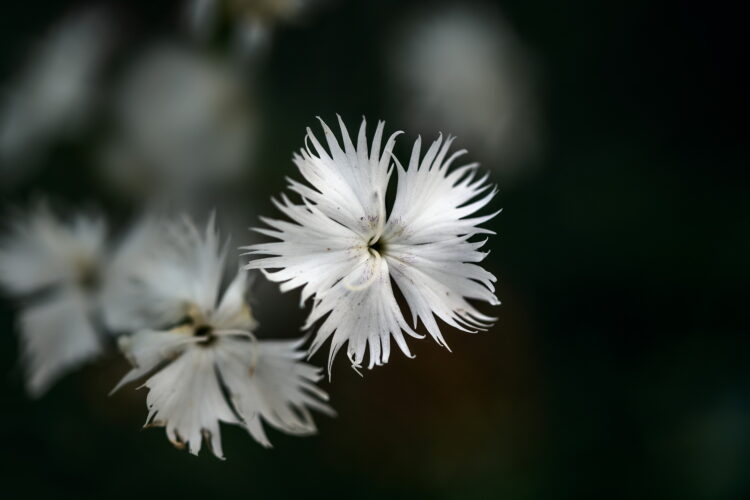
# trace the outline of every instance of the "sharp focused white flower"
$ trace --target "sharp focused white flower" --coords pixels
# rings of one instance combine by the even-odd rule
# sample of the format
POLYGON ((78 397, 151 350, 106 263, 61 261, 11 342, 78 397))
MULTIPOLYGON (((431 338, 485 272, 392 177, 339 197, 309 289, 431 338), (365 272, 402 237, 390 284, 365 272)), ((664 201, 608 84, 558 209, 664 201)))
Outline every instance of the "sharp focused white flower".
POLYGON ((173 243, 156 258, 143 264, 133 276, 140 283, 143 295, 155 310, 161 311, 161 323, 177 325, 164 330, 142 330, 129 337, 121 337, 121 347, 134 367, 117 386, 146 377, 148 415, 147 425, 165 426, 169 440, 179 447, 187 446, 191 453, 198 454, 205 439, 216 456, 223 459, 219 423, 224 422, 243 426, 263 446, 270 446, 261 421, 287 433, 305 435, 317 431, 309 409, 328 414, 334 413, 325 402, 329 397, 314 384, 322 377, 319 369, 303 362, 304 352, 297 350, 302 341, 258 341, 251 332, 257 327, 246 300, 247 274, 241 270, 227 287, 221 286, 226 250, 221 248, 212 218, 203 236, 188 222, 171 232, 173 243))
POLYGON ((495 10, 459 2, 439 8, 421 9, 411 15, 404 16, 403 24, 393 35, 387 50, 396 57, 388 57, 394 105, 409 125, 418 131, 429 131, 438 128, 448 128, 471 146, 473 153, 485 160, 506 179, 519 168, 529 164, 539 150, 540 142, 539 115, 534 86, 533 61, 509 25, 495 10))
POLYGON ((50 34, 39 46, 28 64, 10 88, 0 110, 0 164, 3 168, 1 173, 11 177, 19 173, 28 157, 37 155, 47 142, 60 135, 66 135, 79 128, 88 116, 96 97, 96 80, 108 48, 108 22, 101 11, 87 11, 67 19, 50 34))
POLYGON ((79 215, 69 223, 63 223, 42 204, 34 211, 14 222, 13 230, 0 241, 0 284, 9 295, 25 300, 19 319, 21 349, 26 369, 26 384, 28 392, 35 397, 41 396, 58 378, 102 353, 104 346, 101 336, 101 322, 108 314, 117 315, 118 302, 111 301, 127 283, 125 278, 127 270, 140 260, 152 240, 147 224, 138 225, 116 248, 110 248, 106 240, 106 226, 102 218, 79 215))
POLYGON ((478 265, 487 255, 479 250, 486 241, 469 241, 473 235, 494 233, 478 226, 495 215, 467 218, 486 205, 497 192, 486 181, 487 177, 477 177, 475 163, 450 170, 450 166, 465 150, 448 154, 453 140, 438 138, 420 160, 421 139, 416 141, 407 170, 397 163, 398 181, 394 205, 387 215, 385 197, 392 169, 391 154, 397 134, 390 135, 381 152, 384 122, 378 124, 369 152, 363 119, 356 148, 339 117, 344 146, 343 150, 331 130, 322 122, 329 150, 325 150, 309 128, 305 139, 311 143, 293 159, 309 186, 290 179, 289 188, 302 197, 303 204, 294 204, 285 196, 274 204, 294 222, 271 219, 261 219, 271 228, 255 230, 280 241, 253 245, 248 248, 250 254, 271 255, 248 263, 247 269, 261 269, 270 280, 281 283, 281 291, 302 287, 301 302, 314 298, 306 328, 322 320, 310 349, 312 354, 332 335, 328 372, 336 353, 346 342, 348 357, 355 367, 360 367, 369 346, 369 368, 388 362, 391 336, 405 355, 411 356, 403 334, 420 337, 415 331, 418 319, 440 345, 446 345, 435 317, 451 326, 466 331, 485 329, 494 319, 479 312, 465 299, 477 299, 494 305, 499 303, 493 293, 495 277, 478 265), (411 310, 413 327, 407 323, 395 298, 392 281, 397 285, 411 310))

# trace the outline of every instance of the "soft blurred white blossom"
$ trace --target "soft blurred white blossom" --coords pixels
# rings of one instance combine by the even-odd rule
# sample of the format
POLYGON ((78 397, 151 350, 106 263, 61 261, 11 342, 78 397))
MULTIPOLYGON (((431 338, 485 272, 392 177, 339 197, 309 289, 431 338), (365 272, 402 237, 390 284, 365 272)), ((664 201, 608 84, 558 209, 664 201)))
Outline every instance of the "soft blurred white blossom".
POLYGON ((117 310, 122 304, 118 298, 127 287, 130 272, 156 244, 159 237, 147 219, 138 224, 117 244, 111 245, 107 240, 106 226, 103 218, 80 214, 65 223, 42 204, 27 214, 20 215, 12 221, 12 229, 0 239, 0 284, 6 293, 21 302, 19 323, 21 351, 25 367, 27 391, 34 397, 42 396, 58 378, 102 353, 106 345, 102 332, 109 316, 121 316, 117 310))
POLYGON ((55 139, 77 133, 86 122, 99 96, 98 80, 105 58, 111 45, 111 25, 103 11, 94 10, 79 13, 68 18, 58 25, 35 47, 26 66, 3 92, 3 98, 0 107, 0 175, 6 183, 26 174, 33 160, 42 155, 49 143, 55 139))
POLYGON ((115 186, 124 191, 151 197, 171 198, 182 201, 213 187, 218 187, 238 178, 249 168, 254 145, 255 119, 249 100, 249 90, 237 70, 222 59, 174 45, 154 46, 134 63, 121 86, 115 107, 115 135, 105 149, 104 162, 105 173, 115 186))
POLYGON ((257 326, 247 301, 247 273, 240 269, 228 285, 223 282, 227 246, 221 244, 212 218, 204 232, 200 232, 188 221, 169 228, 170 243, 153 259, 140 266, 133 275, 144 300, 143 305, 158 312, 152 329, 143 329, 131 336, 121 337, 120 346, 134 367, 117 387, 143 377, 148 388, 147 404, 149 411, 147 425, 164 426, 171 442, 179 447, 187 446, 191 453, 198 454, 204 439, 217 457, 223 458, 219 422, 236 424, 244 428, 263 446, 271 446, 263 426, 263 422, 290 434, 305 435, 316 431, 310 408, 329 415, 334 413, 326 403, 329 396, 314 384, 322 377, 319 369, 301 361, 305 353, 299 350, 301 341, 258 341, 253 333, 257 326))
POLYGON ((438 129, 456 135, 462 144, 467 144, 483 163, 506 179, 531 163, 540 151, 540 124, 533 61, 511 28, 498 12, 485 7, 468 4, 452 4, 418 12, 405 18, 403 23, 395 32, 388 49, 388 65, 393 106, 413 129, 425 133, 438 129))

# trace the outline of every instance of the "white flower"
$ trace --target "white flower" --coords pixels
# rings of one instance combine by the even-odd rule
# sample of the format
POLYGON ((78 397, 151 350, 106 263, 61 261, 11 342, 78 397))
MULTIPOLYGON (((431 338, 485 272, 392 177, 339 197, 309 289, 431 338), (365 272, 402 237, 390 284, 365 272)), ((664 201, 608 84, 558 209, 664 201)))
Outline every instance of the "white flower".
POLYGON ((532 59, 509 25, 495 10, 459 2, 446 6, 418 10, 412 15, 406 15, 400 29, 396 30, 387 49, 394 57, 388 57, 393 105, 410 127, 420 131, 448 128, 471 146, 472 152, 488 164, 506 179, 531 163, 540 148, 539 112, 534 86, 535 82, 532 59))
POLYGON ((221 249, 212 218, 203 236, 188 222, 172 232, 172 245, 157 258, 146 262, 134 276, 141 284, 144 296, 154 308, 162 312, 161 322, 177 325, 165 330, 142 330, 129 337, 121 337, 121 347, 134 367, 115 388, 137 379, 146 377, 148 415, 147 425, 165 426, 169 440, 179 447, 187 446, 191 453, 198 454, 205 439, 216 456, 223 459, 219 425, 221 421, 244 427, 263 446, 270 446, 261 421, 288 433, 302 435, 314 433, 316 429, 309 408, 328 414, 334 413, 325 402, 329 397, 314 384, 322 377, 319 369, 300 361, 305 354, 297 349, 302 341, 257 341, 252 332, 257 327, 246 300, 247 274, 241 270, 224 291, 221 283, 226 251, 221 249))
POLYGON ((20 168, 26 165, 24 161, 37 154, 51 139, 77 131, 87 118, 96 99, 96 81, 109 45, 109 31, 108 20, 101 11, 85 11, 67 19, 59 26, 37 47, 28 65, 16 79, 11 88, 5 90, 7 95, 0 110, 0 163, 3 167, 0 172, 11 177, 21 173, 20 168))
POLYGON ((368 154, 364 119, 360 129, 356 149, 339 117, 344 144, 343 151, 331 130, 323 123, 330 154, 308 128, 306 139, 310 144, 293 159, 309 186, 290 179, 289 188, 302 196, 303 204, 294 204, 285 196, 275 205, 294 222, 262 218, 270 228, 256 231, 281 241, 253 245, 248 248, 250 254, 271 255, 248 263, 247 269, 261 269, 270 280, 281 283, 282 292, 302 286, 301 302, 314 297, 313 306, 305 328, 323 320, 310 348, 313 354, 329 337, 333 336, 328 365, 329 371, 336 352, 348 341, 347 355, 354 367, 360 367, 369 345, 369 368, 388 362, 391 335, 404 354, 411 356, 402 332, 414 337, 420 337, 405 320, 395 298, 391 280, 395 282, 411 310, 414 329, 418 318, 439 345, 446 345, 435 317, 456 328, 466 331, 485 329, 495 319, 478 312, 466 299, 477 299, 494 305, 499 303, 493 293, 495 277, 477 264, 487 255, 478 250, 486 241, 469 241, 476 234, 494 234, 477 226, 496 215, 466 218, 486 205, 497 192, 486 183, 487 177, 476 178, 476 163, 449 170, 449 166, 465 151, 448 154, 453 139, 437 138, 420 161, 420 139, 416 141, 407 170, 398 165, 398 183, 394 205, 386 217, 385 197, 391 172, 391 153, 397 134, 391 135, 381 153, 384 123, 380 121, 368 154))
POLYGON ((177 45, 166 44, 152 47, 136 61, 127 73, 116 95, 114 118, 117 133, 104 148, 105 155, 102 164, 105 174, 115 187, 129 194, 174 199, 178 201, 193 200, 208 188, 224 186, 244 173, 252 154, 255 127, 253 109, 250 105, 246 86, 238 72, 226 61, 177 45))
POLYGON ((126 284, 125 275, 127 269, 140 259, 151 240, 147 224, 140 224, 113 250, 106 242, 106 229, 103 219, 79 215, 70 223, 64 223, 54 216, 43 204, 33 211, 13 222, 13 230, 0 241, 0 284, 9 295, 25 300, 19 319, 21 350, 26 367, 26 387, 31 396, 38 397, 45 393, 58 378, 102 353, 104 345, 100 336, 101 322, 108 314, 117 315, 118 303, 108 300, 119 295, 118 290, 126 284))

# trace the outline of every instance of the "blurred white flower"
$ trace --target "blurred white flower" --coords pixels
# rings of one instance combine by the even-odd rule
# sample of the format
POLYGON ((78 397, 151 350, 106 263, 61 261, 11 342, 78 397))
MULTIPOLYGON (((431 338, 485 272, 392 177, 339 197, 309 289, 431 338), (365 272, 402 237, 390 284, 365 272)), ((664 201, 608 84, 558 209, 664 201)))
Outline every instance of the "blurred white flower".
POLYGON ((283 283, 280 290, 286 291, 302 286, 301 303, 313 296, 314 304, 305 328, 324 318, 310 349, 313 354, 329 337, 333 336, 328 364, 329 374, 333 359, 341 346, 348 342, 348 356, 354 367, 360 367, 369 344, 369 368, 388 362, 391 335, 405 355, 411 356, 401 331, 415 337, 421 337, 407 324, 397 303, 391 283, 393 279, 409 305, 415 329, 418 318, 439 345, 446 345, 435 318, 464 331, 484 329, 495 319, 478 312, 465 298, 482 300, 494 305, 499 303, 493 293, 495 277, 477 264, 487 255, 477 250, 487 241, 468 241, 475 234, 494 234, 477 226, 496 215, 466 218, 489 203, 496 193, 486 182, 487 177, 476 178, 477 164, 469 164, 449 171, 449 167, 464 151, 448 154, 453 139, 437 138, 420 161, 420 139, 416 141, 407 170, 397 163, 398 181, 395 201, 390 213, 386 216, 385 195, 392 170, 391 153, 397 133, 390 136, 381 152, 384 123, 379 122, 369 153, 363 119, 356 149, 339 117, 344 146, 342 150, 332 131, 323 123, 329 154, 308 127, 306 141, 311 142, 293 160, 311 187, 290 179, 290 189, 302 196, 303 204, 294 204, 285 196, 275 205, 294 222, 262 218, 270 228, 256 231, 281 241, 248 246, 249 254, 272 255, 248 263, 248 269, 261 269, 270 280, 283 283))
POLYGON ((145 222, 136 226, 116 248, 110 248, 106 240, 106 227, 103 218, 79 215, 69 223, 64 223, 52 214, 43 204, 14 222, 12 231, 0 240, 0 284, 9 295, 24 301, 19 320, 21 352, 25 366, 27 390, 32 397, 42 396, 57 379, 102 353, 105 345, 100 334, 103 317, 108 313, 115 315, 119 304, 111 300, 121 294, 117 291, 127 284, 129 269, 141 260, 156 237, 145 222))
POLYGON ((189 198, 209 187, 219 186, 237 178, 249 165, 254 136, 254 119, 244 83, 236 71, 221 60, 174 45, 163 45, 152 49, 135 63, 122 85, 115 111, 117 135, 105 150, 104 168, 111 181, 122 190, 137 194, 176 198, 189 198))
POLYGON ((188 21, 191 29, 198 38, 207 38, 224 18, 228 18, 230 23, 233 27, 234 36, 241 49, 247 52, 252 52, 268 43, 270 39, 272 29, 277 23, 290 22, 297 18, 311 2, 311 0, 188 0, 188 21))
POLYGON ((69 135, 78 132, 89 116, 97 97, 97 80, 110 44, 110 28, 108 20, 102 11, 94 10, 77 14, 67 19, 50 33, 35 50, 27 66, 4 93, 5 97, 0 109, 0 173, 8 182, 25 173, 32 158, 43 152, 47 143, 58 137, 69 135))
POLYGON ((469 145, 477 156, 506 179, 533 160, 540 149, 539 113, 535 92, 532 65, 528 54, 504 19, 495 11, 479 6, 460 3, 426 11, 420 10, 415 16, 408 16, 392 38, 388 51, 394 107, 411 127, 422 132, 438 129, 450 132, 469 145))
POLYGON ((334 413, 326 403, 328 396, 314 384, 321 378, 320 369, 300 361, 305 354, 297 349, 302 341, 258 341, 252 333, 256 326, 246 299, 247 273, 240 270, 228 286, 221 287, 227 247, 221 248, 212 218, 202 236, 188 220, 181 226, 172 228, 170 245, 157 257, 141 266, 134 275, 142 287, 142 293, 154 309, 161 311, 161 322, 175 326, 161 331, 146 329, 119 340, 122 349, 134 367, 114 389, 139 378, 146 377, 148 415, 147 425, 165 426, 168 439, 178 447, 187 446, 191 453, 199 454, 204 438, 216 456, 223 459, 219 423, 224 422, 243 426, 263 446, 270 446, 261 421, 288 433, 302 435, 314 433, 316 428, 309 409, 328 414, 334 413))

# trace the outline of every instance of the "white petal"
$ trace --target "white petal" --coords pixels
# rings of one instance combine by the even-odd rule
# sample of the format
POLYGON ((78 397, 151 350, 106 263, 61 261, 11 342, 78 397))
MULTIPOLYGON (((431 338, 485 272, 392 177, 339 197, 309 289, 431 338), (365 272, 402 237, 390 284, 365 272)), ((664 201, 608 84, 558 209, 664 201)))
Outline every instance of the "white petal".
POLYGON ((251 261, 248 265, 247 269, 263 269, 267 278, 273 281, 283 283, 281 290, 286 291, 302 286, 301 304, 316 293, 324 293, 366 258, 365 243, 356 233, 328 217, 316 207, 312 205, 294 205, 284 196, 283 201, 276 204, 294 223, 279 220, 263 219, 272 229, 258 229, 258 231, 282 241, 252 245, 247 248, 250 255, 270 255, 274 256, 251 261), (280 269, 274 272, 266 271, 270 269, 280 269))
POLYGON ((478 299, 497 306, 499 302, 493 293, 496 278, 474 262, 479 262, 487 255, 476 250, 485 242, 468 242, 466 236, 436 243, 411 246, 390 244, 386 259, 390 266, 391 275, 406 299, 412 314, 415 329, 419 318, 433 338, 441 345, 447 347, 434 316, 438 317, 451 326, 466 331, 472 332, 487 328, 494 319, 477 311, 465 298, 478 299))
POLYGON ((97 357, 102 351, 102 347, 90 320, 88 304, 85 298, 73 289, 65 289, 54 293, 54 295, 23 311, 20 318, 21 346, 27 373, 27 390, 34 398, 43 395, 56 380, 85 362, 97 357))
POLYGON ((307 147, 294 157, 294 161, 303 176, 313 188, 308 187, 294 181, 290 181, 290 188, 312 202, 327 216, 355 232, 367 240, 383 226, 385 215, 385 197, 390 174, 391 154, 397 133, 391 135, 381 153, 380 146, 384 125, 381 121, 377 127, 371 150, 368 152, 366 137, 366 124, 364 118, 360 128, 357 147, 355 148, 343 123, 339 117, 339 122, 344 145, 342 149, 330 128, 321 120, 329 150, 325 150, 309 128, 306 139, 312 143, 314 151, 307 147))
POLYGON ((325 317, 317 332, 310 349, 311 354, 317 351, 326 340, 333 335, 328 363, 329 374, 337 351, 348 342, 347 354, 353 366, 357 367, 361 366, 366 351, 369 346, 369 368, 387 363, 390 352, 390 341, 391 335, 403 353, 411 358, 410 352, 403 337, 402 330, 415 337, 419 337, 408 325, 404 319, 394 296, 389 275, 389 266, 385 259, 375 256, 368 259, 360 264, 329 291, 317 299, 309 316, 305 328, 310 328, 317 321, 325 317))
POLYGON ((253 318, 249 305, 248 307, 246 296, 248 283, 247 276, 247 272, 243 270, 239 270, 235 278, 226 290, 216 311, 212 313, 210 321, 218 328, 227 329, 237 329, 251 331, 255 329, 257 324, 253 318))
POLYGON ((395 201, 383 237, 386 242, 386 257, 391 267, 391 274, 405 298, 411 310, 415 327, 419 318, 437 343, 447 347, 434 317, 438 317, 451 326, 467 331, 485 330, 494 319, 479 312, 465 298, 481 300, 496 306, 499 302, 493 293, 495 277, 477 265, 487 254, 478 251, 484 242, 472 242, 468 239, 475 234, 492 232, 476 226, 496 215, 465 219, 489 203, 496 193, 486 182, 486 177, 476 179, 475 165, 466 165, 449 172, 450 165, 465 151, 459 151, 448 156, 452 137, 443 142, 442 137, 435 140, 420 161, 420 140, 416 140, 407 171, 398 166, 399 182, 395 201))
POLYGON ((141 302, 147 309, 147 317, 152 318, 152 324, 160 327, 183 318, 191 306, 197 308, 204 317, 208 317, 217 305, 226 257, 226 246, 220 244, 212 216, 203 235, 187 218, 181 224, 164 226, 166 242, 139 266, 134 271, 133 278, 139 285, 139 291, 142 295, 141 302))
POLYGON ((185 351, 180 357, 148 379, 145 384, 150 390, 147 399, 149 414, 147 423, 166 427, 166 433, 171 442, 179 447, 186 445, 192 454, 198 454, 204 438, 208 441, 214 454, 223 459, 219 422, 239 423, 223 394, 216 371, 214 350, 200 346, 194 346, 185 351))
POLYGON ((160 252, 165 243, 163 221, 147 216, 137 222, 117 244, 108 261, 102 277, 102 286, 98 296, 103 320, 111 332, 130 332, 153 326, 155 322, 148 312, 152 305, 149 297, 145 294, 137 282, 138 269, 160 252))
POLYGON ((302 435, 314 433, 316 428, 308 409, 313 409, 332 416, 333 411, 325 402, 329 397, 314 384, 321 379, 320 369, 299 360, 305 355, 298 349, 300 343, 295 341, 261 342, 256 343, 244 340, 223 339, 217 345, 217 356, 220 373, 236 410, 244 419, 251 434, 257 441, 265 446, 271 446, 261 426, 261 419, 280 430, 291 434, 302 435))
POLYGON ((140 331, 130 336, 121 336, 118 340, 120 349, 133 366, 132 370, 122 379, 112 391, 113 393, 126 384, 143 377, 164 362, 173 359, 188 347, 191 342, 192 329, 184 328, 168 331, 160 331, 146 330, 140 331))
POLYGON ((415 142, 408 168, 404 170, 398 165, 398 187, 395 201, 384 232, 384 239, 390 243, 417 244, 432 242, 455 236, 468 235, 493 232, 476 226, 497 214, 471 219, 465 218, 488 204, 497 192, 486 181, 486 177, 476 178, 476 164, 469 164, 448 172, 449 168, 457 157, 466 152, 459 151, 447 157, 453 138, 448 138, 444 143, 441 136, 430 147, 420 163, 420 138, 415 142), (471 202, 482 194, 479 200, 471 202))

